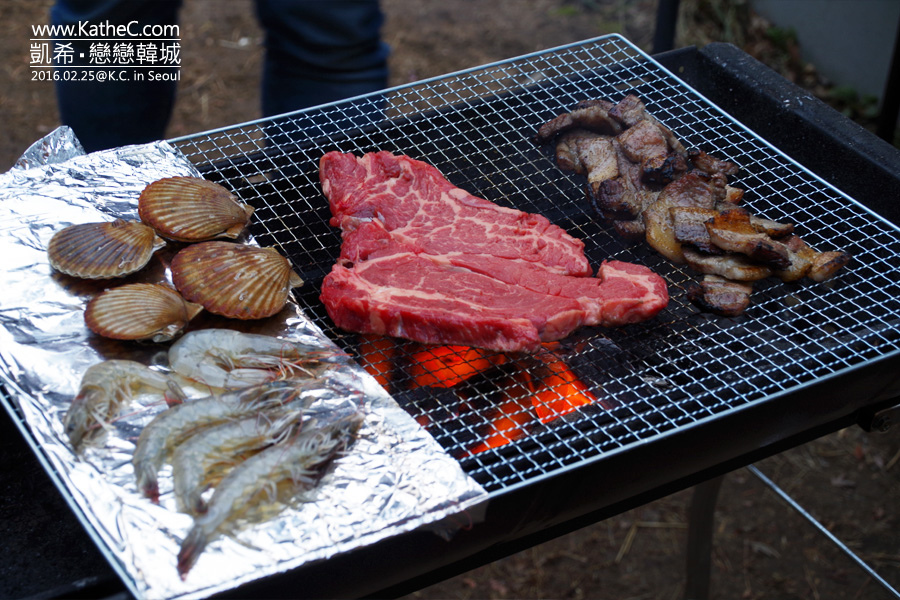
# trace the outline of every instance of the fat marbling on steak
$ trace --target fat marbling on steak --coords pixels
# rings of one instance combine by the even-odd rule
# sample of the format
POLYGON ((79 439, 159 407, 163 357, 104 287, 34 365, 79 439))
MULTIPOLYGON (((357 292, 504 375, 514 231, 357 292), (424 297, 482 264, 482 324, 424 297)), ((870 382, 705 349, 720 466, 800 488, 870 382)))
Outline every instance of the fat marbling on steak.
POLYGON ((604 261, 594 278, 583 250, 583 243, 540 215, 522 212, 474 196, 450 183, 436 168, 420 161, 382 151, 358 156, 336 152, 327 153, 320 161, 320 180, 333 216, 330 223, 342 229, 341 255, 322 283, 321 298, 334 324, 349 331, 391 335, 426 343, 459 344, 505 351, 535 351, 542 342, 560 340, 584 325, 616 326, 650 319, 666 306, 668 299, 665 281, 645 267, 617 261, 604 261))

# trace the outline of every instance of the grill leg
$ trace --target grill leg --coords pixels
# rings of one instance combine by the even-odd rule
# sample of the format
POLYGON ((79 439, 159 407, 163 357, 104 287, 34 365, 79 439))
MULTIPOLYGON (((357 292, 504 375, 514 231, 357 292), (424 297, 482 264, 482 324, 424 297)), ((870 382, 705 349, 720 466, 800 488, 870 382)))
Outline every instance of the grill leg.
POLYGON ((696 485, 689 510, 688 536, 686 551, 686 575, 685 600, 707 600, 709 596, 712 542, 714 526, 714 511, 720 489, 724 476, 720 476, 696 485))

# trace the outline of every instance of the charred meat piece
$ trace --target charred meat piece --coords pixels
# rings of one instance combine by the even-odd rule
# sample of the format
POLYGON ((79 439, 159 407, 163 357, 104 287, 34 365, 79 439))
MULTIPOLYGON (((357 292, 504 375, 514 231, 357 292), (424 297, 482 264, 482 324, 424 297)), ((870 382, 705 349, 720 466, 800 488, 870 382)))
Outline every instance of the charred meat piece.
POLYGON ((626 157, 632 162, 640 165, 644 178, 650 182, 667 183, 675 179, 690 166, 682 154, 670 151, 667 141, 659 124, 648 119, 643 119, 617 136, 619 142, 626 157))
POLYGON ((630 127, 634 125, 639 121, 645 119, 649 116, 642 101, 636 96, 629 94, 612 107, 609 112, 610 116, 621 123, 626 127, 630 127))
POLYGON ((648 120, 641 120, 633 126, 628 128, 617 137, 625 154, 631 161, 641 165, 643 171, 660 169, 667 157, 669 152, 666 141, 658 127, 648 120))
POLYGON ((696 149, 692 149, 687 152, 687 155, 694 167, 711 175, 718 174, 729 176, 736 174, 739 171, 740 167, 734 163, 719 159, 700 150, 696 149))
POLYGON ((664 200, 671 206, 694 206, 708 208, 713 208, 725 198, 726 180, 722 175, 709 175, 703 172, 694 170, 688 173, 665 187, 660 195, 660 199, 664 200))
POLYGON ((642 172, 639 166, 628 159, 617 139, 581 129, 573 129, 561 135, 556 145, 556 160, 559 168, 587 176, 587 193, 593 207, 608 220, 626 219, 630 220, 639 216, 644 206, 655 200, 658 191, 641 184, 642 172))
MULTIPOLYGON (((747 212, 728 201, 718 203, 714 209, 699 207, 689 207, 679 206, 670 208, 670 216, 673 223, 676 240, 682 244, 689 244, 708 254, 721 254, 724 250, 712 242, 707 225, 714 222, 715 217, 722 213, 727 213, 733 210, 747 212)), ((774 238, 784 238, 793 232, 793 225, 780 223, 748 214, 750 224, 756 232, 774 238)))
POLYGON ((575 129, 563 134, 558 141, 556 148, 556 160, 561 169, 571 171, 587 177, 589 193, 593 195, 602 182, 619 176, 617 151, 611 138, 585 130, 575 129))
POLYGON ((610 220, 614 229, 621 238, 629 242, 638 242, 645 239, 646 229, 642 219, 626 220, 614 220, 610 220))
POLYGON ((828 251, 818 253, 810 270, 806 275, 812 280, 820 283, 830 278, 834 275, 842 268, 848 264, 851 258, 850 254, 842 251, 828 251))
POLYGON ((602 166, 607 164, 611 170, 607 178, 617 175, 615 160, 615 154, 611 147, 611 138, 587 130, 575 129, 561 135, 556 146, 556 160, 559 167, 564 170, 571 171, 581 175, 587 175, 592 168, 600 167, 601 172, 607 169, 602 166))
POLYGON ((790 261, 790 265, 783 269, 775 271, 775 275, 785 282, 795 281, 807 276, 814 281, 822 282, 832 277, 835 273, 848 264, 851 258, 848 253, 840 251, 817 252, 798 236, 792 235, 784 241, 790 261))
POLYGON ((613 138, 612 145, 616 152, 618 176, 604 181, 591 190, 592 203, 598 212, 604 213, 618 219, 631 220, 637 218, 646 207, 654 203, 658 196, 660 187, 648 185, 643 181, 643 171, 639 165, 629 160, 618 140, 613 138))
POLYGON ((779 270, 788 268, 791 263, 787 246, 783 243, 774 240, 764 233, 760 232, 752 225, 749 213, 742 209, 721 211, 706 225, 712 243, 723 250, 743 254, 763 264, 779 270))
POLYGON ((754 229, 761 233, 765 234, 772 238, 782 238, 792 234, 794 230, 793 224, 787 223, 780 223, 752 215, 750 215, 750 222, 754 229))
POLYGON ((685 262, 681 245, 676 238, 674 225, 669 211, 677 206, 713 209, 719 200, 724 199, 725 183, 723 176, 709 176, 703 172, 692 171, 666 186, 655 202, 642 213, 643 220, 646 230, 646 239, 649 245, 673 262, 681 264, 685 262))
POLYGON ((629 220, 638 217, 645 206, 655 200, 658 190, 645 185, 641 182, 642 174, 640 166, 632 162, 626 157, 618 140, 582 130, 573 130, 561 136, 556 148, 557 164, 564 170, 570 170, 588 177, 587 193, 593 208, 608 220, 624 219, 629 220))
POLYGON ((682 155, 674 152, 669 154, 658 169, 651 170, 645 169, 644 174, 647 181, 663 184, 667 184, 678 178, 684 173, 692 169, 690 164, 682 155))
POLYGON ((683 252, 686 262, 692 269, 704 274, 718 275, 733 281, 757 281, 772 275, 772 270, 768 267, 759 264, 742 255, 736 254, 721 254, 715 255, 702 253, 689 247, 684 247, 683 252))
POLYGON ((611 118, 608 111, 614 106, 611 102, 603 100, 587 100, 579 103, 574 111, 562 114, 542 125, 537 131, 536 139, 539 144, 546 144, 564 132, 577 128, 607 135, 617 135, 622 129, 620 122, 611 118))
POLYGON ((681 244, 689 244, 708 254, 722 254, 723 251, 711 242, 707 228, 706 223, 710 221, 718 214, 716 209, 702 207, 684 206, 669 207, 670 218, 672 222, 675 240, 681 244))
POLYGON ((684 146, 671 130, 664 126, 645 110, 646 108, 642 101, 636 96, 630 94, 625 97, 608 111, 609 116, 615 120, 620 122, 625 128, 629 128, 644 120, 654 123, 659 128, 667 143, 671 151, 681 154, 686 154, 684 146))
POLYGON ((704 311, 728 317, 735 317, 741 315, 749 305, 752 292, 752 284, 734 281, 715 275, 705 275, 701 281, 693 285, 687 291, 687 295, 690 301, 704 311))

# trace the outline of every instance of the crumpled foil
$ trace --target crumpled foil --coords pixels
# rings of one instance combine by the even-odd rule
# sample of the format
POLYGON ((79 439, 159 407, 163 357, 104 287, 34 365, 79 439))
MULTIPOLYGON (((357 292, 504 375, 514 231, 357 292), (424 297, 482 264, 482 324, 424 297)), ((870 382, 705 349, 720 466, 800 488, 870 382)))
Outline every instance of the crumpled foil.
MULTIPOLYGON (((235 534, 213 540, 183 581, 175 570, 180 543, 191 527, 193 518, 176 510, 169 466, 161 471, 159 505, 141 496, 134 482, 131 457, 140 428, 166 406, 157 396, 136 395, 125 417, 117 420, 102 442, 77 457, 64 434, 62 421, 87 367, 109 358, 128 358, 163 370, 167 367, 166 344, 116 342, 98 338, 84 326, 83 311, 88 299, 116 282, 85 282, 53 272, 44 249, 54 233, 67 225, 118 218, 137 219, 137 199, 144 186, 162 177, 200 174, 177 150, 162 142, 85 154, 70 129, 62 127, 35 143, 9 172, 0 175, 0 253, 3 265, 3 293, 0 297, 0 377, 14 405, 2 401, 103 553, 135 596, 142 598, 200 598, 423 526, 451 534, 455 514, 459 523, 479 518, 488 495, 368 374, 348 358, 292 302, 279 314, 257 323, 210 319, 204 324, 278 336, 335 350, 337 363, 321 401, 346 402, 347 394, 362 399, 365 421, 353 445, 336 462, 309 499, 291 504, 269 521, 246 525, 235 534)), ((167 278, 163 258, 157 260, 137 277, 152 281, 167 278)))

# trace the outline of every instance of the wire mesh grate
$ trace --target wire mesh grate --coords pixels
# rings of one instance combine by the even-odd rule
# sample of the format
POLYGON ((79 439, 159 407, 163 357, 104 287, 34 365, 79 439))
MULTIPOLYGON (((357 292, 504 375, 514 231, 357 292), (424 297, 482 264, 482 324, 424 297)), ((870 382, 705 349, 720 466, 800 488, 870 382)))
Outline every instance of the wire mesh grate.
POLYGON ((288 257, 307 284, 294 293, 298 301, 324 332, 375 372, 383 372, 392 395, 488 490, 494 491, 786 391, 900 349, 900 289, 892 276, 900 267, 900 236, 895 228, 804 170, 705 100, 619 36, 608 36, 277 118, 254 122, 173 141, 209 179, 221 182, 256 209, 252 231, 259 244, 276 247, 288 257), (340 231, 328 225, 330 214, 318 181, 318 159, 330 150, 357 153, 386 150, 429 162, 458 187, 494 202, 543 215, 583 241, 592 266, 610 258, 644 264, 667 279, 671 305, 653 321, 615 330, 585 329, 563 341, 554 354, 597 401, 559 419, 542 421, 535 413, 535 381, 542 381, 558 395, 572 393, 556 364, 533 357, 501 357, 458 349, 442 350, 450 360, 469 365, 474 375, 448 385, 441 377, 448 364, 416 344, 362 338, 334 328, 318 298, 319 286, 340 252, 340 231), (742 165, 734 185, 746 189, 744 202, 755 214, 792 223, 814 248, 847 250, 854 258, 849 268, 827 284, 763 282, 755 287, 753 304, 741 318, 727 319, 699 314, 686 299, 685 288, 697 275, 666 261, 642 245, 626 245, 590 211, 579 178, 559 171, 551 157, 532 140, 537 126, 590 97, 616 100, 632 92, 685 143, 742 165), (501 429, 522 439, 474 454, 473 450, 501 429))

